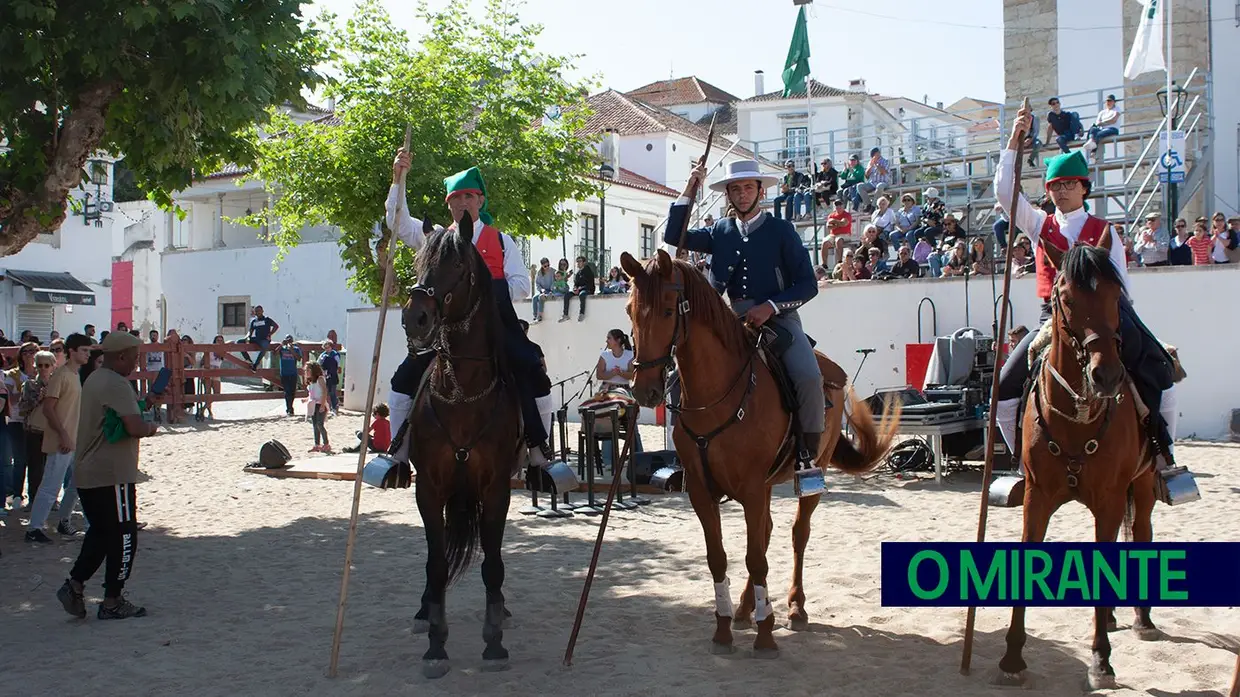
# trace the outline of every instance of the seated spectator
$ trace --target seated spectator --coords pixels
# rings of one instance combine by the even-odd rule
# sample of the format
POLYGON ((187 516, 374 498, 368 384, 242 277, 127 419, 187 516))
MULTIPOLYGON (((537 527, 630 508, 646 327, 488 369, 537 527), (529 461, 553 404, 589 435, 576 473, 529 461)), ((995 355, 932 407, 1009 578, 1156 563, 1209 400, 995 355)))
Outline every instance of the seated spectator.
POLYGON ((837 262, 842 259, 842 251, 847 240, 851 239, 851 234, 853 221, 850 213, 845 210, 843 199, 835 199, 834 204, 834 209, 827 217, 827 227, 828 233, 824 240, 821 250, 821 258, 824 264, 827 262, 829 250, 834 249, 835 253, 833 259, 837 262))
POLYGON ((969 271, 969 257, 967 245, 963 240, 959 240, 954 245, 950 251, 942 257, 941 275, 945 277, 958 276, 963 276, 969 271))
POLYGON ((900 246, 898 253, 898 259, 895 265, 891 269, 891 274, 896 277, 905 278, 918 278, 922 276, 921 266, 913 257, 912 251, 907 244, 900 246))
POLYGON ((855 255, 854 250, 850 249, 845 249, 840 262, 836 265, 832 274, 832 279, 838 281, 848 281, 857 280, 855 272, 855 267, 853 263, 855 255))
POLYGON ((569 268, 569 260, 562 258, 558 263, 556 272, 553 281, 553 295, 558 296, 568 295, 569 290, 568 280, 572 274, 569 268))
POLYGON ((1038 131, 1038 120, 1035 114, 1031 114, 1030 126, 1029 131, 1024 140, 1024 146, 1029 155, 1027 163, 1030 167, 1034 167, 1038 166, 1038 161, 1040 148, 1044 145, 1043 141, 1037 137, 1038 131))
POLYGON ((1032 249, 1032 244, 1028 236, 1022 234, 1017 238, 1016 243, 1011 250, 1012 277, 1018 277, 1023 276, 1034 271, 1035 267, 1034 255, 1032 249))
POLYGON ((854 205, 854 212, 864 199, 866 213, 875 211, 874 196, 881 196, 892 180, 888 161, 882 157, 880 148, 875 147, 870 150, 870 159, 865 168, 864 172, 865 180, 854 187, 852 198, 854 205))
POLYGON ((1000 204, 996 202, 993 208, 993 213, 995 220, 992 227, 996 240, 998 248, 1001 252, 1006 249, 1006 240, 1009 227, 1009 222, 1006 214, 1003 210, 1000 204))
POLYGON ((852 260, 854 280, 869 280, 872 276, 863 259, 859 256, 854 256, 852 260))
MULTIPOLYGON (((603 294, 619 294, 628 292, 628 282, 626 277, 621 271, 619 267, 612 267, 608 273, 608 277, 603 283, 600 292, 603 294)), ((705 259, 698 260, 703 268, 705 265, 705 259)))
POLYGON ((1091 156, 1100 143, 1101 139, 1117 136, 1119 132, 1118 125, 1120 113, 1116 106, 1116 98, 1113 93, 1106 97, 1105 108, 1098 112, 1094 123, 1089 129, 1087 137, 1088 139, 1084 146, 1087 156, 1091 156))
POLYGON ((569 319, 570 304, 573 297, 577 297, 579 301, 578 322, 584 321, 586 309, 586 300, 587 296, 595 293, 596 289, 595 285, 596 277, 593 269, 583 255, 576 258, 577 270, 573 277, 573 289, 571 293, 564 296, 563 316, 558 321, 563 322, 569 319))
POLYGON ((841 175, 840 193, 841 199, 855 202, 853 212, 856 212, 860 204, 860 197, 855 194, 855 188, 865 181, 865 168, 860 164, 859 155, 850 156, 848 166, 841 175))
POLYGON ((966 231, 961 228, 958 223, 955 214, 948 213, 943 217, 942 228, 943 243, 950 246, 964 239, 967 235, 966 231))
POLYGON ((555 288, 556 273, 550 267, 549 259, 544 257, 540 260, 540 264, 534 276, 533 293, 531 298, 532 314, 532 322, 537 323, 542 322, 546 300, 557 295, 555 288))
POLYGON ((933 246, 925 237, 917 241, 913 249, 913 259, 919 264, 927 264, 929 260, 934 254, 934 250, 933 246))
POLYGON ((884 241, 893 243, 890 236, 896 229, 896 221, 894 211, 889 208, 889 201, 885 195, 876 199, 877 208, 873 214, 870 222, 877 227, 884 241))
POLYGON ((921 227, 913 233, 916 240, 927 236, 931 245, 935 244, 942 231, 942 225, 946 210, 946 203, 939 197, 939 193, 936 187, 929 187, 923 193, 923 202, 921 206, 921 227))
POLYGON ((814 268, 817 285, 820 289, 829 287, 831 275, 823 265, 816 265, 814 268))
POLYGON ((874 246, 870 246, 867 250, 868 259, 866 263, 866 268, 872 277, 884 273, 888 272, 888 263, 878 248, 874 246))
POLYGON ((980 237, 976 237, 972 240, 970 252, 970 269, 973 274, 978 275, 992 275, 994 272, 994 265, 992 257, 986 248, 986 244, 984 239, 980 237))
POLYGON ((1080 124, 1078 115, 1074 112, 1063 112, 1058 97, 1053 97, 1047 102, 1051 108, 1047 115, 1048 122, 1047 131, 1047 143, 1053 138, 1063 154, 1070 152, 1069 143, 1074 141, 1083 130, 1080 124))
POLYGON ((840 173, 834 168, 830 158, 825 158, 822 162, 821 167, 814 175, 814 203, 816 207, 821 206, 824 210, 830 207, 830 202, 838 196, 840 173))
POLYGON ((910 235, 921 225, 922 212, 920 206, 916 205, 915 197, 911 194, 906 193, 901 196, 901 208, 894 213, 895 219, 895 230, 891 231, 888 238, 891 244, 897 247, 907 241, 911 243, 916 242, 910 235))
POLYGON ((1193 253, 1187 243, 1190 235, 1185 218, 1180 218, 1175 221, 1175 237, 1171 240, 1168 251, 1168 265, 1193 265, 1193 253))
POLYGON ((882 238, 877 227, 871 223, 866 225, 863 231, 862 238, 858 246, 857 253, 861 259, 868 260, 869 256, 869 249, 875 248, 880 252, 880 256, 885 258, 888 253, 888 248, 886 243, 882 238))
POLYGON ((785 164, 786 171, 780 184, 780 195, 775 198, 773 204, 773 211, 776 218, 781 218, 781 205, 786 202, 786 214, 782 216, 786 220, 794 221, 804 216, 808 211, 809 198, 805 190, 811 186, 808 176, 797 171, 793 160, 789 159, 785 164))

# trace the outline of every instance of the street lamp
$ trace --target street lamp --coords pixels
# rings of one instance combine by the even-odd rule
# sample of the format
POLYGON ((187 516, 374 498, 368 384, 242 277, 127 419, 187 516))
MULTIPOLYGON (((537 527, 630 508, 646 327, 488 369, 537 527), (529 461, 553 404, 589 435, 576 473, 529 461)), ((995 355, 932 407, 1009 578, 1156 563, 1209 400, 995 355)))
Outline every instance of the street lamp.
MULTIPOLYGON (((599 168, 599 176, 604 182, 614 181, 619 170, 619 135, 612 127, 604 130, 603 138, 599 146, 600 163, 599 168)), ((597 274, 601 277, 607 273, 605 251, 605 196, 606 184, 600 194, 600 202, 597 274)))
MULTIPOLYGON (((1165 88, 1156 92, 1162 115, 1168 118, 1167 131, 1167 143, 1171 143, 1171 132, 1177 128, 1184 111, 1187 98, 1187 90, 1179 86, 1173 80, 1170 91, 1165 88)), ((1178 213, 1178 184, 1170 181, 1169 176, 1164 193, 1166 212, 1165 218, 1168 225, 1173 223, 1178 213)), ((1160 152, 1160 159, 1164 153, 1160 152)))

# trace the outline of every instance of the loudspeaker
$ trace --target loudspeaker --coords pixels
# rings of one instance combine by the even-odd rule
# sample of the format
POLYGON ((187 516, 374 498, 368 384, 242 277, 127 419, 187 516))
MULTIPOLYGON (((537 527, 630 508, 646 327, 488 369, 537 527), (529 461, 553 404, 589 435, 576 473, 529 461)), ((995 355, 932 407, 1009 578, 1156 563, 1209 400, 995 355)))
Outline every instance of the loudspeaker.
POLYGON ((270 469, 278 469, 284 467, 292 458, 287 448, 277 440, 273 439, 261 446, 259 456, 259 463, 262 467, 270 469))
POLYGON ((876 390, 874 394, 865 401, 875 416, 881 416, 884 407, 886 402, 898 403, 902 406, 925 403, 928 401, 923 393, 911 385, 892 388, 884 388, 876 390))
POLYGON ((635 453, 632 458, 635 479, 638 484, 650 484, 654 473, 662 468, 678 464, 676 458, 675 450, 658 450, 639 453, 635 453))

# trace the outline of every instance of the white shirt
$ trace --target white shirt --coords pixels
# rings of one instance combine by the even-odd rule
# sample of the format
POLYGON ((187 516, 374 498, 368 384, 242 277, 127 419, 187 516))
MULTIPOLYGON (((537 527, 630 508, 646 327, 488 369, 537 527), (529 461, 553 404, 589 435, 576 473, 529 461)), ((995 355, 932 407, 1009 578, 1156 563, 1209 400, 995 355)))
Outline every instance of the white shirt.
MULTIPOLYGON (((415 250, 419 250, 425 242, 422 222, 412 217, 405 206, 400 205, 401 191, 399 185, 394 184, 390 188, 386 206, 386 222, 397 238, 415 250)), ((504 251, 504 271, 513 302, 527 298, 531 295, 531 279, 520 249, 511 236, 501 232, 500 236, 504 251)), ((484 226, 481 220, 474 220, 473 244, 477 244, 484 226)), ((443 230, 443 226, 435 225, 436 232, 443 230)))
POLYGON ((1095 121, 1095 125, 1103 127, 1116 125, 1120 112, 1116 109, 1104 108, 1098 112, 1095 121))
MULTIPOLYGON (((629 350, 622 350, 621 355, 617 356, 613 353, 611 349, 604 349, 601 353, 605 372, 618 367, 622 371, 628 371, 634 358, 634 353, 629 350)), ((610 375, 601 381, 605 384, 612 384, 622 386, 629 386, 629 381, 621 376, 610 375)))
MULTIPOLYGON (((1023 194, 1018 199, 1015 213, 1008 209, 1014 186, 1014 175, 1015 151, 1005 148, 1001 153, 998 169, 995 176, 994 187, 999 203, 1015 226, 1024 234, 1028 235, 1036 249, 1047 213, 1031 204, 1023 194)), ((1075 244, 1089 215, 1083 207, 1065 214, 1056 210, 1055 217, 1062 234, 1070 244, 1075 244)), ((1110 255, 1121 279, 1126 293, 1130 290, 1127 271, 1127 261, 1123 240, 1109 224, 1108 229, 1112 237, 1110 255)), ((1009 240, 1016 233, 1009 231, 1009 240)))

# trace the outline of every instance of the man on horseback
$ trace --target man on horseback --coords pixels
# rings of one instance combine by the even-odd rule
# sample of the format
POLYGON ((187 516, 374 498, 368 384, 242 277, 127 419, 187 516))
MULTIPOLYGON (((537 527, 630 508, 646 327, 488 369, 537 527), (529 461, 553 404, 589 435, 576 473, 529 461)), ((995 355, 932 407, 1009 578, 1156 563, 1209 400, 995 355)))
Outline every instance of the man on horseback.
MULTIPOLYGON (((522 407, 523 426, 531 465, 549 467, 552 456, 547 433, 535 400, 550 394, 551 388, 537 348, 528 338, 520 325, 513 302, 530 295, 531 280, 519 248, 513 238, 491 226, 492 218, 487 211, 487 195, 484 180, 478 168, 474 167, 445 178, 447 204, 453 221, 453 230, 466 212, 474 222, 473 242, 490 273, 505 337, 505 345, 522 407)), ((409 416, 417 389, 434 356, 434 350, 416 353, 412 349, 392 378, 389 402, 392 423, 399 430, 409 416)), ((400 201, 402 193, 399 181, 411 164, 411 155, 403 148, 398 151, 393 166, 393 182, 386 204, 386 222, 397 238, 417 251, 425 242, 422 221, 414 219, 400 201)), ((403 438, 394 455, 400 460, 408 456, 408 440, 403 438)), ((444 229, 436 224, 436 232, 444 229)))
POLYGON ((683 242, 681 236, 690 208, 689 192, 697 191, 707 171, 701 162, 692 171, 684 194, 671 206, 664 239, 667 244, 712 255, 712 279, 717 290, 728 295, 733 311, 757 327, 769 326, 777 335, 775 353, 780 355, 796 396, 800 443, 797 460, 798 482, 811 481, 810 485, 798 487, 802 496, 821 494, 821 487, 801 474, 814 472, 824 427, 826 403, 821 370, 797 309, 817 295, 818 289, 810 257, 792 223, 758 210, 767 188, 779 182, 778 177, 762 173, 756 160, 729 162, 726 176, 710 185, 711 190, 725 192, 734 215, 719 220, 709 227, 686 230, 683 242))
MULTIPOLYGON (((1031 128, 1031 113, 1023 109, 1018 113, 1007 147, 1002 151, 994 185, 997 199, 1011 223, 1034 241, 1037 293, 1042 301, 1040 326, 1051 317, 1051 297, 1057 271, 1049 262, 1041 244, 1052 244, 1064 251, 1074 244, 1099 245, 1104 235, 1111 235, 1110 258, 1124 284, 1121 312, 1122 360, 1142 399, 1150 411, 1147 428, 1161 456, 1160 472, 1166 473, 1173 463, 1171 449, 1175 434, 1174 362, 1163 346, 1137 317, 1130 301, 1125 249, 1122 238, 1107 221, 1089 214, 1084 206, 1091 189, 1088 166, 1079 150, 1048 159, 1044 187, 1056 207, 1053 216, 1035 207, 1021 194, 1013 211, 1008 210, 1014 186, 1014 168, 1017 144, 1031 128)), ((1025 336, 1003 364, 1000 377, 996 421, 1009 451, 1015 453, 1017 419, 1030 371, 1028 351, 1040 332, 1036 330, 1025 336)))

